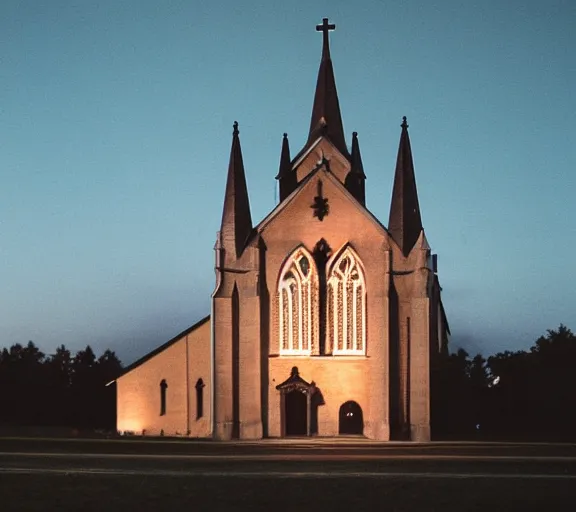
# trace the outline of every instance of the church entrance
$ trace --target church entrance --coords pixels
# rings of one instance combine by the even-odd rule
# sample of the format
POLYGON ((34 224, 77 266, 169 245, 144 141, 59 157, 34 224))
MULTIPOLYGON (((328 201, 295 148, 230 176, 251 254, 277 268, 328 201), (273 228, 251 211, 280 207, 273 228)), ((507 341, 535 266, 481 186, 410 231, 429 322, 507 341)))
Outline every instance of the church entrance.
POLYGON ((348 401, 341 406, 339 412, 339 434, 344 435, 363 435, 363 415, 362 410, 358 403, 354 401, 348 401))
POLYGON ((285 436, 304 436, 308 435, 308 403, 307 396, 304 392, 297 390, 285 394, 285 436))
POLYGON ((281 431, 283 436, 309 436, 317 433, 317 408, 321 401, 321 394, 316 386, 314 382, 308 383, 299 375, 298 367, 293 367, 289 378, 275 388, 281 393, 280 399, 281 431))

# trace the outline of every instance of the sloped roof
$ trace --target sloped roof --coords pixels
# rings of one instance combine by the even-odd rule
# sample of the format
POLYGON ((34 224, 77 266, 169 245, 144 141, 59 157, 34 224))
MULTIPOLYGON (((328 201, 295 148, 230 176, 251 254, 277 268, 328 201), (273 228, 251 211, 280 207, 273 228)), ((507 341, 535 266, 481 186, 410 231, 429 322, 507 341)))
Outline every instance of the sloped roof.
POLYGON ((258 233, 262 232, 269 223, 299 195, 300 195, 308 182, 321 171, 324 171, 329 180, 350 200, 351 204, 355 205, 359 212, 365 216, 387 235, 389 235, 388 231, 384 225, 363 205, 349 192, 341 181, 328 169, 323 165, 318 167, 307 175, 293 192, 282 202, 277 205, 254 229, 251 238, 258 233))
POLYGON ((108 385, 140 366, 152 358, 168 348, 185 336, 189 334, 210 320, 210 315, 208 315, 190 327, 180 333, 165 343, 158 347, 139 359, 123 369, 121 373, 114 380, 107 384, 108 385))

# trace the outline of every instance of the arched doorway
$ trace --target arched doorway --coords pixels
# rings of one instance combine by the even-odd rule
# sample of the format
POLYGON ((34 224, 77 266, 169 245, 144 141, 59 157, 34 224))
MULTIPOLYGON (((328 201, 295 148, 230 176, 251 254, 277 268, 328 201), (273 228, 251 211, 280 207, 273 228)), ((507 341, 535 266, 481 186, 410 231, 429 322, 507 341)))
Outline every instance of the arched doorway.
POLYGON ((289 378, 275 388, 280 392, 280 399, 281 431, 283 436, 309 436, 317 432, 317 407, 319 404, 316 399, 322 397, 316 396, 318 390, 314 382, 308 383, 299 375, 298 367, 293 367, 289 378))
POLYGON ((306 393, 300 390, 293 390, 285 395, 285 436, 306 436, 308 433, 308 399, 306 393))
POLYGON ((341 405, 339 412, 339 434, 348 435, 363 435, 363 425, 364 427, 362 409, 358 403, 354 401, 348 401, 341 405))

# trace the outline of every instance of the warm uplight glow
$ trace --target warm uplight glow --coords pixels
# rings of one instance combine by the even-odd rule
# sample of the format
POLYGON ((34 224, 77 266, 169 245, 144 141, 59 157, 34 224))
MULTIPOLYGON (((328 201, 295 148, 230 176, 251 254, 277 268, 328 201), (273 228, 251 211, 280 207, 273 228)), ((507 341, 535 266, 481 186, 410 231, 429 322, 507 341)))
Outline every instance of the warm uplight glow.
POLYGON ((128 420, 124 421, 119 421, 117 426, 118 432, 122 435, 128 435, 132 434, 139 435, 143 429, 142 425, 139 421, 135 420, 128 420))
POLYGON ((330 272, 328 276, 328 304, 330 337, 333 343, 332 350, 335 355, 361 355, 365 354, 366 322, 366 291, 364 274, 356 253, 348 246, 330 265, 330 272))
POLYGON ((317 317, 317 307, 318 283, 316 266, 314 260, 308 251, 300 246, 287 261, 282 270, 278 288, 279 298, 279 320, 280 354, 307 355, 311 353, 317 317))

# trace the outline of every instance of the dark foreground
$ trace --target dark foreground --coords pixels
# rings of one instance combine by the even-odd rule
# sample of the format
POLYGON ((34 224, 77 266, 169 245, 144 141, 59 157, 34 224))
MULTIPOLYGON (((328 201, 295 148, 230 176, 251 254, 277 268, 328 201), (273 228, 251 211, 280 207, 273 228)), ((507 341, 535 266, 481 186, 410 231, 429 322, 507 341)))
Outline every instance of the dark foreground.
POLYGON ((518 445, 476 444, 388 445, 363 442, 305 442, 214 445, 210 443, 170 442, 65 441, 0 439, 0 508, 3 512, 47 510, 72 511, 168 511, 182 509, 198 511, 231 510, 348 510, 352 511, 375 510, 461 511, 472 510, 542 510, 569 509, 573 500, 576 481, 576 445, 518 445))

